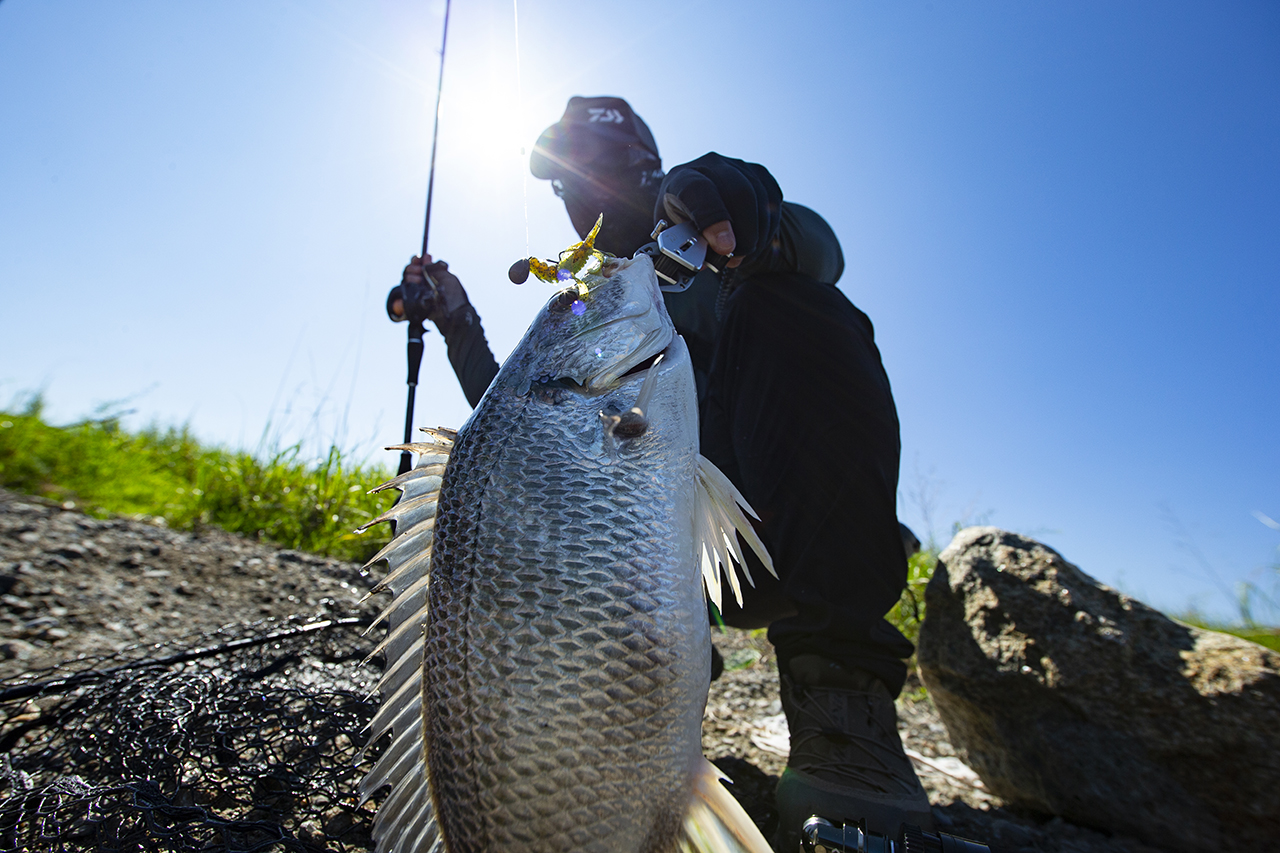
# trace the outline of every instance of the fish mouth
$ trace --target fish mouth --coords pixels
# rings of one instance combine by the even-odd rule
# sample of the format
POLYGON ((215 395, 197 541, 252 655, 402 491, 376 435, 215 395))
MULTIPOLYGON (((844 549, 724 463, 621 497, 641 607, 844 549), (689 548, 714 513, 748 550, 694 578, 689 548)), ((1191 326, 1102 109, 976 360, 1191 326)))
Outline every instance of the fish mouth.
POLYGON ((659 358, 669 355, 670 346, 640 362, 633 367, 621 375, 620 380, 643 373, 653 366, 659 358))
POLYGON ((678 335, 670 327, 656 330, 667 333, 659 338, 656 334, 646 335, 646 339, 630 355, 615 366, 615 370, 609 370, 588 379, 584 385, 603 391, 613 390, 620 386, 624 379, 643 374, 662 356, 668 352, 678 335))
POLYGON ((543 387, 553 385, 586 396, 596 396, 614 391, 636 378, 644 378, 648 371, 658 365, 658 369, 665 372, 684 348, 676 346, 682 340, 673 330, 663 347, 655 349, 651 346, 642 346, 622 362, 631 364, 620 373, 604 372, 580 380, 567 374, 542 383, 543 387))
POLYGON ((678 334, 673 334, 665 347, 652 355, 643 359, 619 377, 614 387, 620 387, 626 381, 632 381, 646 378, 649 371, 653 369, 657 370, 661 376, 679 368, 689 358, 687 347, 682 337, 678 334))

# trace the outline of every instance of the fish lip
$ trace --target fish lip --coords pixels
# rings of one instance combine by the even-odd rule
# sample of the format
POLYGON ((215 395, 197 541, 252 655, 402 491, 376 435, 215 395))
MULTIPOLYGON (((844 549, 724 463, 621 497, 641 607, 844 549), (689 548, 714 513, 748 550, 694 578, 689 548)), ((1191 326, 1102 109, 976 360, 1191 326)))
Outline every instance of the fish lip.
POLYGON ((590 394, 607 393, 621 386, 624 379, 630 379, 636 376, 643 376, 647 369, 632 373, 637 367, 661 354, 670 354, 669 350, 678 336, 673 327, 666 325, 658 330, 666 334, 660 338, 655 335, 646 337, 644 341, 624 359, 615 364, 611 369, 586 378, 579 384, 584 392, 590 394))
POLYGON ((660 376, 679 369, 688 358, 688 351, 683 339, 678 333, 673 333, 664 348, 645 359, 641 359, 628 371, 619 376, 606 391, 612 391, 621 387, 625 381, 629 382, 638 380, 643 381, 651 370, 657 368, 660 376), (663 357, 661 362, 637 369, 647 361, 651 362, 659 356, 663 357))
POLYGON ((682 341, 678 333, 671 329, 662 347, 654 349, 644 343, 618 365, 626 368, 617 373, 607 384, 594 381, 599 377, 589 377, 582 382, 570 376, 557 377, 553 382, 566 390, 586 397, 597 396, 611 392, 621 387, 625 381, 644 378, 653 365, 639 369, 645 362, 650 362, 661 355, 663 360, 658 367, 660 371, 667 372, 679 362, 681 351, 688 352, 682 347, 676 348, 682 341))
POLYGON ((669 324, 665 324, 655 331, 665 333, 659 338, 656 334, 652 338, 646 335, 646 340, 632 352, 628 358, 622 360, 616 365, 617 371, 611 382, 607 383, 610 388, 615 387, 620 383, 621 378, 643 363, 667 351, 671 346, 677 335, 673 327, 669 324), (655 342, 650 345, 650 339, 655 342))

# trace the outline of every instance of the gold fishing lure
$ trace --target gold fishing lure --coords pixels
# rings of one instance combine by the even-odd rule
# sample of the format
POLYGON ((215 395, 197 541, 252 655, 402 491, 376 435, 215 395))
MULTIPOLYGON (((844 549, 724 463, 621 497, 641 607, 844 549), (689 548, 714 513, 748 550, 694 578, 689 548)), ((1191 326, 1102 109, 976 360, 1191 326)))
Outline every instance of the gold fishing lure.
POLYGON ((603 221, 602 213, 586 238, 561 252, 557 262, 544 261, 534 257, 519 260, 513 265, 509 274, 513 282, 523 283, 530 272, 539 279, 551 283, 562 283, 572 280, 577 286, 580 296, 585 297, 588 291, 588 285, 581 277, 584 272, 588 274, 598 271, 610 256, 594 248, 594 242, 603 221))
POLYGON ((591 269, 597 269, 604 264, 604 254, 594 249, 594 242, 603 221, 602 212, 593 227, 585 239, 560 253, 558 267, 568 272, 576 279, 589 260, 596 260, 591 269))

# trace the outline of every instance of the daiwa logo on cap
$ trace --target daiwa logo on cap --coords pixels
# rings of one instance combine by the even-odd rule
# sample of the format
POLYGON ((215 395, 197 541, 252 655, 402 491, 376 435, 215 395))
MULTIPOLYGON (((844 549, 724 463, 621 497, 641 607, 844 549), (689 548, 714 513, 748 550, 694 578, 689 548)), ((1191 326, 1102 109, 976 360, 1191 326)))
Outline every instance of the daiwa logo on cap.
POLYGON ((626 120, 621 112, 614 108, 607 108, 593 107, 587 109, 589 116, 588 122, 615 123, 622 123, 626 120))

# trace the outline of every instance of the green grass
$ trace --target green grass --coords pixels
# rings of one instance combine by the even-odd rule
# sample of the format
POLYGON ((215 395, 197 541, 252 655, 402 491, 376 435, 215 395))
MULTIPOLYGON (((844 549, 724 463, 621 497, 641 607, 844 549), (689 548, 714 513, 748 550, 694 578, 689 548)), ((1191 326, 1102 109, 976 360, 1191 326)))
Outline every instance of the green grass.
POLYGON ((1217 627, 1212 629, 1237 636, 1251 641, 1275 651, 1280 652, 1280 629, 1225 627, 1217 627))
MULTIPOLYGON (((262 456, 203 445, 185 428, 151 428, 129 432, 113 416, 59 427, 44 421, 41 400, 35 396, 20 411, 0 412, 0 487, 71 503, 100 518, 111 514, 160 518, 172 528, 189 530, 208 524, 293 548, 349 560, 365 561, 388 540, 389 529, 383 525, 359 536, 352 531, 391 506, 395 491, 369 496, 366 491, 393 475, 387 468, 354 465, 334 446, 322 460, 306 462, 297 444, 262 456)), ((924 614, 923 592, 936 563, 937 553, 929 550, 910 557, 907 589, 887 618, 915 643, 924 614)))
POLYGON ((297 444, 260 455, 200 444, 186 428, 149 428, 130 433, 113 417, 60 427, 48 424, 42 417, 42 402, 36 396, 19 411, 0 413, 0 486, 73 504, 98 517, 115 514, 161 518, 171 527, 188 530, 209 524, 291 548, 362 562, 386 542, 389 531, 382 525, 360 536, 352 531, 392 505, 395 492, 367 495, 367 490, 389 478, 392 472, 378 467, 356 465, 334 446, 323 459, 308 461, 297 444))
POLYGON ((1174 617, 1179 621, 1198 628, 1224 633, 1242 638, 1266 647, 1274 651, 1280 652, 1280 628, 1251 625, 1233 625, 1207 620, 1195 613, 1184 613, 1174 617))
POLYGON ((913 643, 917 642, 921 623, 925 616, 924 591, 935 569, 939 552, 935 549, 925 549, 908 558, 908 569, 907 584, 899 601, 886 616, 887 620, 896 627, 913 643))
MULTIPOLYGON (((40 398, 34 397, 20 411, 0 412, 0 487, 75 504, 86 512, 101 517, 113 514, 159 518, 171 527, 190 530, 207 524, 293 548, 347 560, 365 561, 388 540, 389 528, 381 525, 360 536, 352 531, 391 506, 396 492, 367 495, 368 490, 392 476, 390 469, 355 464, 335 446, 321 459, 308 461, 297 444, 260 455, 201 444, 186 428, 149 428, 133 432, 123 429, 117 418, 109 417, 59 427, 45 422, 40 398)), ((924 591, 937 563, 937 549, 927 549, 909 558, 907 587, 886 618, 915 643, 925 614, 924 591)), ((1192 613, 1177 618, 1197 627, 1229 633, 1280 651, 1280 629, 1255 626, 1211 624, 1192 613)))

